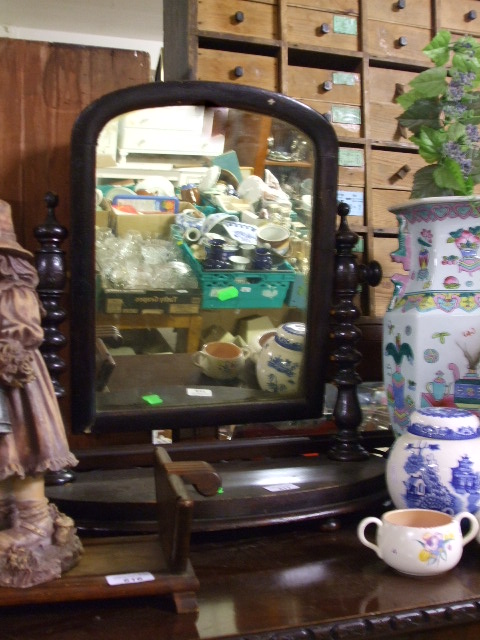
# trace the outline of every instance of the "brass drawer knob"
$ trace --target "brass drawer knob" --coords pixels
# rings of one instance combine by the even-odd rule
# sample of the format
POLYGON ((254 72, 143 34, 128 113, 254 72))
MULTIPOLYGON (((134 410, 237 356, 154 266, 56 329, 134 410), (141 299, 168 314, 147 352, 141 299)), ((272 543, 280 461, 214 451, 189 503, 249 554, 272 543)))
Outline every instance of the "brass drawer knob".
POLYGON ((322 87, 324 91, 331 91, 333 88, 333 82, 329 80, 328 80, 323 83, 322 87))
POLYGON ((398 45, 401 47, 406 47, 408 43, 408 39, 404 36, 402 36, 398 38, 398 45))
POLYGON ((328 34, 330 31, 330 26, 328 23, 324 23, 320 26, 319 30, 321 34, 328 34))
POLYGON ((243 67, 239 66, 236 66, 234 70, 234 76, 238 78, 242 77, 244 75, 244 71, 243 67))
POLYGON ((242 23, 245 19, 244 13, 241 11, 237 11, 234 16, 235 21, 238 23, 242 23))
POLYGON ((477 12, 474 10, 470 10, 466 15, 466 21, 472 21, 476 19, 477 17, 477 12))

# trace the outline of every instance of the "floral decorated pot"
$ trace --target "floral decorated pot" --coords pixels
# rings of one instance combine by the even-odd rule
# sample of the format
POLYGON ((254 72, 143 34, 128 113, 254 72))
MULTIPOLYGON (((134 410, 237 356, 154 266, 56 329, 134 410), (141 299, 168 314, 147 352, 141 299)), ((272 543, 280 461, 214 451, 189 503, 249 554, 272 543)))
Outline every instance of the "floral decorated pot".
POLYGON ((480 419, 474 414, 464 409, 428 407, 414 411, 411 415, 411 423, 406 432, 396 439, 389 453, 386 466, 386 478, 388 491, 395 506, 400 509, 407 508, 431 509, 451 514, 468 511, 474 514, 480 509, 480 419))
POLYGON ((394 294, 384 318, 383 341, 384 379, 392 427, 397 436, 403 433, 409 424, 411 412, 417 408, 433 406, 447 406, 467 409, 480 415, 480 200, 468 197, 448 197, 417 200, 389 209, 397 215, 399 226, 399 249, 391 254, 392 260, 403 266, 392 278, 394 285, 394 294))
POLYGON ((289 395, 298 393, 300 385, 306 328, 304 323, 296 322, 282 324, 271 337, 267 339, 257 357, 256 370, 258 382, 261 389, 282 395, 289 395))

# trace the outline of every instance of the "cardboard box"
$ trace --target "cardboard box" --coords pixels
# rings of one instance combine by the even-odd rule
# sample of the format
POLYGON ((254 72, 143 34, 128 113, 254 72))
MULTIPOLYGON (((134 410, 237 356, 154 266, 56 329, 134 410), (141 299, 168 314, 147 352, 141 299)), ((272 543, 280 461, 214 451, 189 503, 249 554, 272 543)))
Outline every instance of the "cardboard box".
POLYGON ((107 281, 102 281, 97 301, 98 311, 108 314, 140 314, 147 310, 176 315, 195 315, 199 313, 202 299, 200 290, 180 290, 170 289, 160 290, 156 289, 148 290, 120 290, 109 287, 107 281))
POLYGON ((170 235, 170 227, 174 222, 175 214, 163 212, 142 214, 121 213, 112 209, 109 218, 109 225, 112 229, 114 234, 120 237, 124 237, 130 230, 141 231, 143 238, 152 237, 156 237, 168 239, 170 235))

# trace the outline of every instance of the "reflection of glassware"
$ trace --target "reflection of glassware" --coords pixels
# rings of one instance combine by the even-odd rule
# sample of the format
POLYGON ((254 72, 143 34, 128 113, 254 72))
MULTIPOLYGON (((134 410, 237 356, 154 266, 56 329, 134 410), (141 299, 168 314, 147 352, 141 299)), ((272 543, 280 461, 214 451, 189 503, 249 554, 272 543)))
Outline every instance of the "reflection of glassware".
MULTIPOLYGON (((362 422, 360 429, 365 431, 384 430, 389 429, 389 418, 387 402, 384 386, 382 382, 366 382, 357 386, 357 394, 362 413, 362 422)), ((332 384, 328 383, 325 388, 324 403, 323 413, 324 417, 331 417, 334 411, 337 395, 337 388, 332 384)))
POLYGON ((107 232, 101 231, 97 234, 96 247, 96 256, 97 266, 101 274, 114 288, 123 289, 156 289, 181 288, 194 289, 198 288, 198 282, 191 268, 180 259, 178 249, 175 244, 167 240, 152 238, 144 239, 138 232, 134 231, 126 234, 124 238, 118 238, 107 232))

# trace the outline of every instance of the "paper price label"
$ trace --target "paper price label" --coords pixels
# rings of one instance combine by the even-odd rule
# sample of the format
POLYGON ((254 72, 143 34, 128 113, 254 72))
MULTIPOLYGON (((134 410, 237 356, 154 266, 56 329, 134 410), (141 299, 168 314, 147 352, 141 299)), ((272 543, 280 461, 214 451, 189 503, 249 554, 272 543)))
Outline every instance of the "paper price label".
POLYGON ((358 35, 358 27, 357 18, 337 15, 333 17, 333 29, 334 33, 349 35, 358 35))
POLYGON ((187 395, 191 396, 200 397, 210 397, 214 394, 212 394, 212 390, 208 389, 188 388, 187 387, 186 393, 187 391, 187 395))
POLYGON ((354 86, 359 81, 358 78, 359 78, 358 74, 347 72, 333 72, 332 77, 334 85, 339 85, 354 86))
POLYGON ((273 492, 288 491, 293 490, 301 488, 300 487, 294 484, 289 483, 286 483, 282 484, 272 485, 264 487, 267 491, 273 492))
POLYGON ((350 206, 350 210, 349 215, 354 216, 363 216, 364 210, 364 201, 363 192, 352 192, 339 190, 337 193, 337 200, 340 202, 344 202, 350 206))
POLYGON ((138 572, 136 573, 118 574, 106 576, 107 583, 111 586, 115 586, 131 584, 136 584, 155 580, 154 576, 149 572, 138 572))

